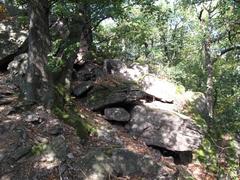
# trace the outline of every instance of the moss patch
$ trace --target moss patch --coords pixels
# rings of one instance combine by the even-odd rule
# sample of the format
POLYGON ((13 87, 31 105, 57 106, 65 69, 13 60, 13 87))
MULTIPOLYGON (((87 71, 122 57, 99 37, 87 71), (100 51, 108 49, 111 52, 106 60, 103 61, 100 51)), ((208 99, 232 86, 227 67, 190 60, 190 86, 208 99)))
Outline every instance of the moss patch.
POLYGON ((44 143, 40 143, 35 145, 32 147, 32 149, 31 153, 34 155, 40 155, 45 153, 43 152, 46 152, 49 148, 50 150, 50 146, 48 144, 44 143))
POLYGON ((88 122, 87 123, 88 119, 85 116, 78 114, 74 109, 70 107, 62 109, 58 107, 54 107, 53 110, 55 114, 67 124, 75 128, 78 136, 83 139, 86 139, 90 133, 94 132, 95 128, 88 122))

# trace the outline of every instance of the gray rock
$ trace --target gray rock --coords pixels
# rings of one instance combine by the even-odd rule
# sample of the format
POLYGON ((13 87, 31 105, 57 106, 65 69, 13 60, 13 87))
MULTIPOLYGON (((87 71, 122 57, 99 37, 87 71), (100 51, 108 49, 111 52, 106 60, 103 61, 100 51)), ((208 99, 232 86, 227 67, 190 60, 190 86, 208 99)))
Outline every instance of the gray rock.
POLYGON ((55 136, 57 137, 53 137, 51 144, 51 147, 54 152, 55 153, 57 158, 61 160, 65 160, 67 158, 68 150, 68 145, 66 143, 64 136, 55 136))
POLYGON ((25 78, 24 80, 26 73, 27 69, 27 65, 28 55, 29 54, 25 53, 15 57, 13 61, 8 65, 8 68, 7 68, 10 73, 10 77, 13 83, 21 88, 25 87, 25 78))
POLYGON ((156 75, 150 74, 148 75, 144 75, 143 78, 139 79, 139 81, 138 81, 142 88, 144 92, 155 97, 159 99, 163 102, 169 102, 173 103, 176 97, 177 92, 176 91, 176 85, 168 80, 164 79, 159 79, 156 75))
POLYGON ((31 145, 27 145, 25 146, 21 146, 19 147, 15 150, 13 155, 12 156, 15 161, 17 161, 31 152, 32 148, 32 146, 31 145))
POLYGON ((146 94, 140 90, 134 90, 130 87, 135 85, 121 83, 118 85, 113 87, 111 86, 107 86, 99 85, 95 86, 92 90, 88 92, 88 96, 81 99, 81 100, 86 106, 92 110, 101 110, 107 107, 110 107, 118 104, 122 104, 133 103, 140 100, 141 99, 145 98, 146 94))
POLYGON ((114 149, 108 148, 110 149, 105 149, 93 150, 87 153, 81 160, 78 164, 80 164, 83 173, 82 178, 88 180, 102 180, 107 179, 110 177, 112 178, 128 176, 131 177, 135 176, 140 177, 144 179, 169 179, 173 176, 163 170, 163 165, 159 164, 155 162, 150 158, 146 156, 129 151, 125 149, 114 149))
POLYGON ((122 74, 120 73, 124 71, 128 68, 127 67, 124 63, 119 60, 111 59, 107 59, 103 61, 105 62, 104 63, 103 70, 105 74, 122 74))
POLYGON ((123 122, 125 122, 129 121, 130 118, 130 114, 123 108, 106 108, 104 111, 105 118, 108 120, 118 121, 123 122))
POLYGON ((35 123, 37 124, 43 122, 43 119, 37 114, 30 114, 26 116, 25 121, 28 122, 36 124, 35 123))
POLYGON ((148 67, 146 64, 145 66, 137 64, 132 65, 132 67, 128 68, 124 63, 118 60, 105 60, 104 63, 104 72, 108 74, 114 74, 124 78, 128 80, 131 80, 137 82, 141 87, 144 92, 157 98, 164 102, 173 102, 175 98, 176 92, 176 85, 168 80, 160 79, 155 75, 149 73, 148 67))
POLYGON ((7 130, 7 129, 4 124, 0 124, 0 135, 4 134, 7 130))
POLYGON ((48 132, 51 136, 52 135, 56 136, 62 134, 63 133, 63 129, 61 125, 57 124, 53 126, 48 130, 48 132))
POLYGON ((104 109, 105 107, 114 105, 119 103, 123 103, 126 99, 126 94, 124 93, 113 93, 106 95, 106 94, 101 97, 97 97, 92 94, 92 96, 87 97, 86 105, 92 110, 97 110, 104 109), (96 99, 94 98, 96 97, 96 99))
POLYGON ((78 81, 93 81, 100 77, 102 77, 104 74, 102 69, 97 65, 91 62, 85 62, 79 69, 74 71, 73 74, 74 79, 78 81))
POLYGON ((78 83, 74 85, 73 84, 72 91, 73 95, 78 97, 79 96, 83 95, 85 93, 90 90, 93 86, 93 82, 91 81, 83 81, 79 83, 78 83))
POLYGON ((159 109, 150 109, 146 107, 142 106, 136 106, 131 113, 130 128, 130 132, 134 135, 141 138, 145 141, 147 145, 151 145, 160 147, 165 148, 172 151, 191 151, 198 148, 200 145, 203 137, 201 129, 188 117, 172 111, 163 110, 159 109))
POLYGON ((118 137, 116 131, 118 131, 114 128, 110 126, 111 127, 102 126, 98 128, 97 127, 96 134, 97 132, 97 137, 99 140, 109 144, 118 146, 122 146, 123 144, 122 140, 118 137))
POLYGON ((0 21, 0 60, 16 52, 17 50, 26 39, 27 37, 28 32, 27 31, 22 29, 20 25, 17 23, 15 18, 13 18, 8 20, 2 21, 0 21))
POLYGON ((147 65, 143 65, 145 66, 136 63, 131 65, 131 67, 127 67, 125 63, 119 60, 109 59, 108 59, 104 61, 104 66, 103 68, 105 73, 108 74, 114 74, 123 77, 128 80, 132 80, 137 81, 143 77, 147 74, 149 73, 149 68, 147 65))
POLYGON ((209 117, 209 113, 207 105, 207 101, 205 95, 203 93, 199 92, 194 92, 192 97, 190 101, 190 104, 195 108, 196 112, 198 112, 201 116, 202 117, 205 119, 208 119, 209 117))

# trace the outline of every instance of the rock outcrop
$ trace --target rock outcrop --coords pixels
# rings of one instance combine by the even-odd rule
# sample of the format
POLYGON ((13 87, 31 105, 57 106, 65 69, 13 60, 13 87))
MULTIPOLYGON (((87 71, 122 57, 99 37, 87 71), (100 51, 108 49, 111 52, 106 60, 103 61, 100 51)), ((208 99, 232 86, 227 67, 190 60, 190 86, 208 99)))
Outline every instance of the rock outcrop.
MULTIPOLYGON (((122 122, 128 122, 126 126, 131 135, 144 141, 147 145, 155 147, 163 148, 170 151, 177 152, 180 157, 184 158, 190 152, 198 148, 201 144, 202 139, 204 135, 202 129, 189 117, 180 113, 185 111, 184 107, 190 108, 204 117, 207 113, 205 97, 202 93, 185 92, 183 87, 180 88, 175 84, 166 79, 159 79, 156 75, 149 73, 147 66, 141 66, 136 64, 130 67, 128 67, 122 62, 115 60, 104 60, 103 72, 105 76, 95 76, 95 82, 92 78, 89 84, 89 79, 85 79, 78 87, 73 89, 75 95, 80 95, 87 91, 84 96, 81 96, 80 101, 92 110, 102 112, 106 120, 122 122), (128 109, 130 116, 128 113, 124 108, 128 109)), ((80 74, 86 74, 86 68, 84 68, 77 73, 80 74)), ((87 63, 86 67, 91 67, 89 72, 94 72, 94 68, 87 63)))
MULTIPOLYGON (((184 164, 190 163, 192 159, 192 151, 200 146, 203 135, 201 128, 198 127, 191 118, 179 113, 184 106, 190 102, 197 108, 203 106, 204 104, 195 105, 196 98, 188 99, 188 96, 184 96, 181 100, 178 95, 174 95, 174 102, 170 99, 157 97, 146 92, 139 81, 127 78, 112 71, 106 72, 97 65, 86 64, 74 73, 74 81, 72 84, 72 93, 76 98, 76 108, 81 108, 81 115, 86 118, 95 125, 93 132, 91 133, 87 142, 77 137, 74 129, 63 123, 57 118, 49 115, 49 112, 42 107, 37 107, 31 111, 25 112, 18 117, 14 115, 11 120, 15 119, 16 123, 0 117, 0 139, 5 142, 8 138, 14 143, 8 143, 0 144, 0 177, 9 178, 28 179, 49 179, 53 173, 55 177, 78 179, 100 179, 124 177, 130 178, 161 179, 175 179, 176 171, 169 173, 165 164, 161 163, 161 158, 169 155, 173 157, 170 161, 179 159, 179 163, 184 164), (34 166, 30 171, 25 171, 25 169, 34 166), (99 114, 93 116, 94 112, 89 110, 95 111, 99 114), (18 141, 22 143, 17 144, 18 141)), ((17 57, 18 58, 9 65, 10 74, 16 84, 20 87, 26 70, 25 63, 28 55, 24 54, 17 57)), ((148 69, 143 67, 135 73, 144 75, 148 69)), ((14 112, 18 114, 19 108, 4 112, 6 114, 14 112)), ((136 65, 130 70, 139 69, 136 65)))

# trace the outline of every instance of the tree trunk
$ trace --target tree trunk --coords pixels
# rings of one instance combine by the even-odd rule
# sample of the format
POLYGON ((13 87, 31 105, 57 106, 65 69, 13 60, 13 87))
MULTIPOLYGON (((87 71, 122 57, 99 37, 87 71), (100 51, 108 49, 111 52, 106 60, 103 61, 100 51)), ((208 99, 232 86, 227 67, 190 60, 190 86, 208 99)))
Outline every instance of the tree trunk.
POLYGON ((213 95, 213 89, 214 91, 213 84, 213 68, 214 64, 212 59, 211 57, 210 46, 210 42, 208 40, 204 40, 204 45, 205 63, 205 67, 207 75, 206 90, 205 94, 206 94, 207 103, 209 115, 210 118, 213 118, 213 102, 214 104, 213 95))
POLYGON ((88 58, 87 56, 92 47, 92 40, 93 42, 92 33, 91 16, 91 14, 90 7, 88 3, 83 3, 82 5, 81 3, 79 8, 82 14, 81 13, 81 17, 79 17, 81 26, 82 26, 80 33, 81 33, 80 38, 80 46, 76 61, 75 62, 76 64, 80 63, 88 58))
POLYGON ((51 105, 54 99, 53 94, 54 94, 52 81, 50 73, 47 69, 48 55, 50 47, 49 28, 49 7, 48 0, 29 0, 29 16, 30 20, 29 31, 28 52, 29 56, 28 63, 28 67, 26 75, 26 85, 23 91, 25 96, 26 101, 33 102, 42 103, 46 105, 51 105))

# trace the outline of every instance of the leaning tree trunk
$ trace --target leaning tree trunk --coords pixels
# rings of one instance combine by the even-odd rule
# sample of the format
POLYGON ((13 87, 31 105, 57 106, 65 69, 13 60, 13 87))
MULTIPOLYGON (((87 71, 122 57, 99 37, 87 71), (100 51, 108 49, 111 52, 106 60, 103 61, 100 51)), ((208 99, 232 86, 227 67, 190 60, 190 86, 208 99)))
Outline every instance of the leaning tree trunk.
POLYGON ((48 57, 49 50, 50 46, 49 29, 49 7, 48 0, 29 0, 29 16, 30 20, 29 31, 28 52, 29 56, 28 63, 28 67, 26 75, 26 84, 23 90, 26 100, 31 102, 35 102, 42 103, 46 105, 50 105, 53 100, 53 87, 51 78, 50 74, 47 69, 48 57))

